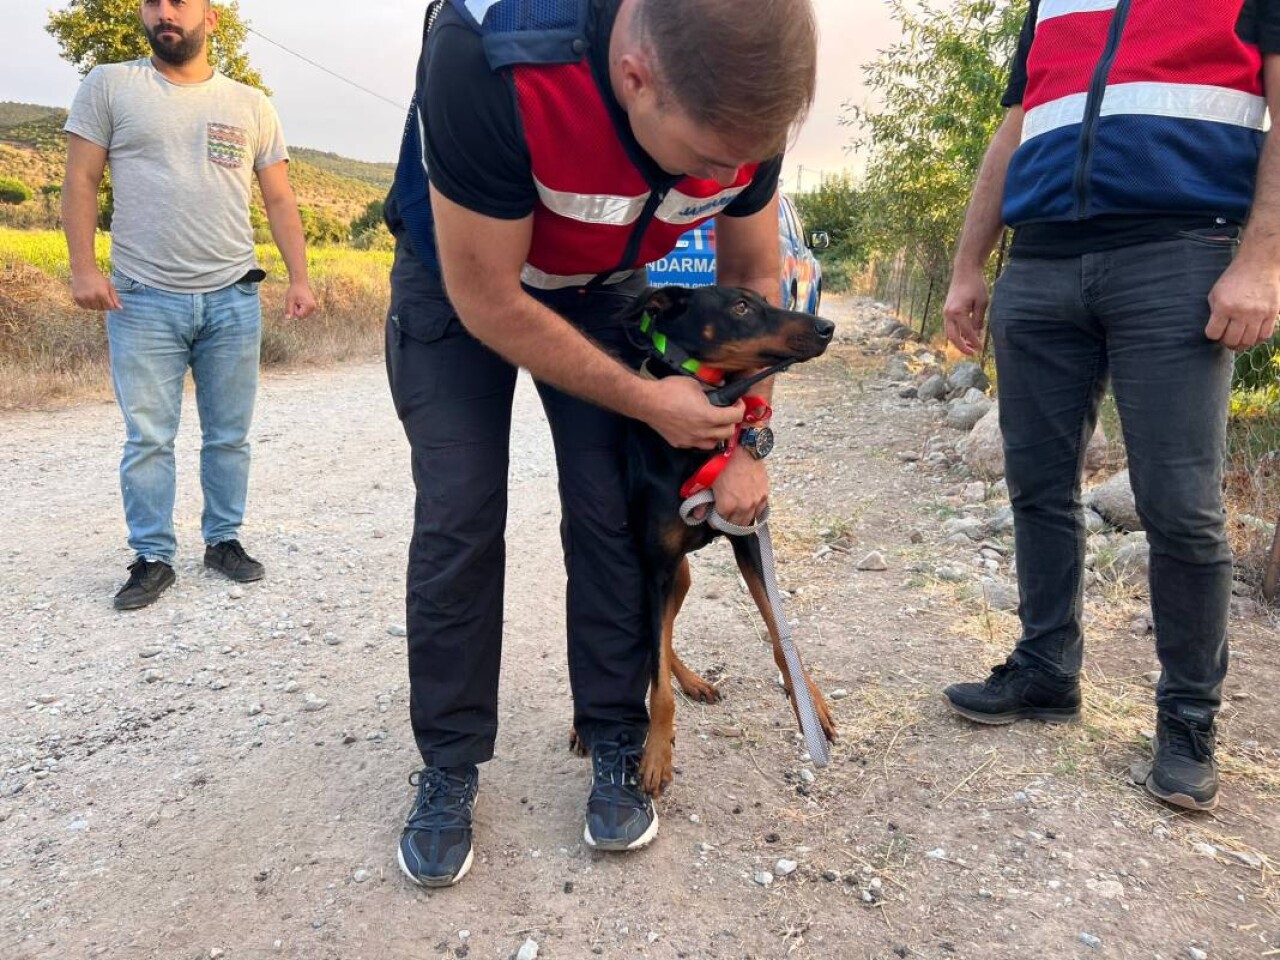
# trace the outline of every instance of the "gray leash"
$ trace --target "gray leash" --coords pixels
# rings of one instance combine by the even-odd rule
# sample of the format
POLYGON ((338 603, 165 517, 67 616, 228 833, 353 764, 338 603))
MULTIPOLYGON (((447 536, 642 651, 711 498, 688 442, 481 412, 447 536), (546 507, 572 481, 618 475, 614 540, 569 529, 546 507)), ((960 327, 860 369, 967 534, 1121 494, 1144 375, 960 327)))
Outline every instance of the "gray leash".
POLYGON ((769 513, 768 505, 752 526, 742 526, 731 523, 717 513, 714 506, 714 493, 708 489, 699 492, 686 499, 679 508, 680 517, 689 527, 707 523, 713 528, 730 535, 742 536, 757 535, 760 550, 763 578, 784 656, 806 747, 816 767, 822 768, 828 765, 830 757, 828 744, 817 715, 816 708, 807 685, 799 657, 785 613, 777 581, 774 555, 767 521, 769 513), (692 515, 701 506, 709 506, 708 513, 699 519, 692 515))

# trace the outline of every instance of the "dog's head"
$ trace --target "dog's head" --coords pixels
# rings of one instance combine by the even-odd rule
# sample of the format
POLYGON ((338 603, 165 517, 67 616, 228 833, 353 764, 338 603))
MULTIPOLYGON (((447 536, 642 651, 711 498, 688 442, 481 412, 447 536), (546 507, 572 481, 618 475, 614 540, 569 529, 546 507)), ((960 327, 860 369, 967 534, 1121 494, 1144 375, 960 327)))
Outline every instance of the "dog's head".
POLYGON ((692 288, 670 286, 648 290, 629 315, 638 324, 647 313, 653 327, 691 357, 731 375, 755 371, 789 361, 798 362, 819 357, 830 343, 834 330, 833 322, 807 314, 774 307, 758 294, 746 289, 723 286, 692 288))

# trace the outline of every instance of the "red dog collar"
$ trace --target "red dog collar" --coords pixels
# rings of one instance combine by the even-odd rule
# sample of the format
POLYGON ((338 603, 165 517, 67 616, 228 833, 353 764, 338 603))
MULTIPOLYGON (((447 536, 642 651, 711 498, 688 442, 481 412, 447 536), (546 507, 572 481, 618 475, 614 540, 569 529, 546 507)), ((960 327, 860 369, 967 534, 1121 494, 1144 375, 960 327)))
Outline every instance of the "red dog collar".
POLYGON ((681 486, 680 497, 686 499, 706 489, 710 489, 726 467, 737 447, 743 430, 748 426, 768 421, 772 415, 771 406, 762 398, 755 395, 748 395, 743 398, 746 410, 732 437, 681 486))

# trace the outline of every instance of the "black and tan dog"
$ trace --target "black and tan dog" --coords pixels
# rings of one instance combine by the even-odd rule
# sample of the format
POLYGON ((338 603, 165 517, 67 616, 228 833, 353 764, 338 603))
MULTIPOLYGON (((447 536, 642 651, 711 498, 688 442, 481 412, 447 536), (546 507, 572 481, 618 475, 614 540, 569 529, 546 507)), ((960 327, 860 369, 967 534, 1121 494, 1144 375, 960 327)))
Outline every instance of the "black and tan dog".
MULTIPOLYGON (((644 423, 634 422, 629 446, 631 523, 642 548, 648 584, 647 605, 655 638, 660 637, 650 695, 650 727, 641 768, 641 784, 650 795, 659 796, 673 777, 674 709, 673 674, 686 696, 704 702, 717 702, 719 690, 687 667, 673 650, 673 624, 691 584, 687 555, 723 535, 709 525, 687 526, 678 513, 690 481, 717 453, 674 448, 644 423)), ((781 368, 822 355, 831 339, 835 326, 827 320, 770 306, 761 296, 748 290, 715 286, 695 289, 668 287, 649 291, 624 318, 654 355, 646 367, 654 376, 691 375, 732 394, 735 385, 769 368, 781 368)), ((794 709, 795 700, 764 582, 758 538, 751 536, 729 536, 740 571, 772 637, 773 656, 794 709)), ((817 687, 805 676, 826 737, 833 741, 835 732, 830 712, 817 687)))

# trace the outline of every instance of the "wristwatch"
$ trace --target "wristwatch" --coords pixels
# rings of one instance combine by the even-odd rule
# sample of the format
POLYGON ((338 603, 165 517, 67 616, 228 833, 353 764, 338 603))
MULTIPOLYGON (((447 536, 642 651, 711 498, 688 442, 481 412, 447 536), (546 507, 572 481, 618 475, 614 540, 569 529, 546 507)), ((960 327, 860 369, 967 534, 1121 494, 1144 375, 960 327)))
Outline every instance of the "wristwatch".
POLYGON ((747 427, 742 433, 739 441, 741 446, 746 449, 753 458, 761 460, 768 456, 774 447, 775 439, 772 429, 767 425, 747 427))

